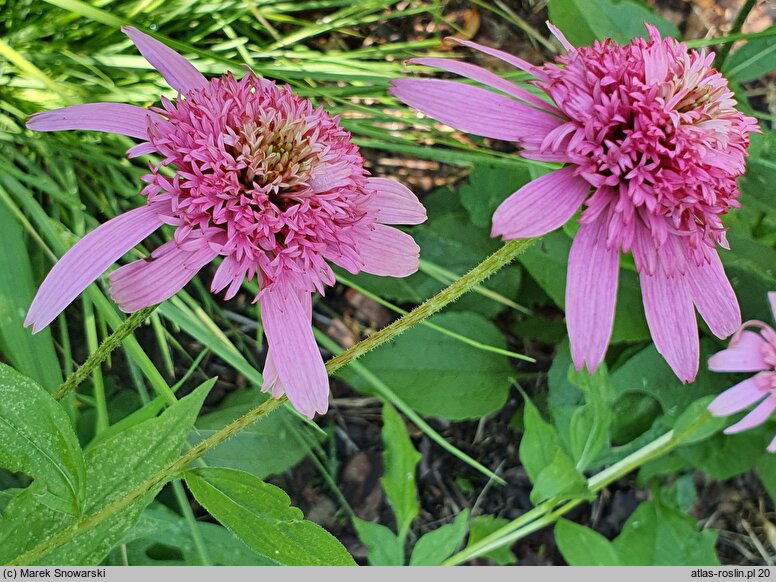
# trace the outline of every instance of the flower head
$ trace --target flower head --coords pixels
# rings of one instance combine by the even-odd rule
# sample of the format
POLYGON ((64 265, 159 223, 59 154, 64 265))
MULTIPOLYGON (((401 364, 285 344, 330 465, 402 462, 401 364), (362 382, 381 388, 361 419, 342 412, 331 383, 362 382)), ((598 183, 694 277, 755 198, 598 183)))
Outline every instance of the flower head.
MULTIPOLYGON (((757 403, 755 407, 739 421, 725 429, 725 434, 732 434, 753 428, 765 422, 776 408, 776 330, 761 321, 748 321, 735 333, 726 349, 711 356, 708 362, 709 369, 718 372, 757 372, 757 374, 729 388, 714 399, 708 408, 713 416, 728 416, 742 411, 757 403), (746 327, 754 327, 758 331, 749 331, 746 327)), ((768 296, 772 311, 776 317, 776 293, 770 292, 768 296)), ((776 436, 768 446, 768 452, 776 452, 776 436)))
POLYGON ((285 392, 294 406, 308 416, 327 410, 328 379, 311 330, 311 294, 336 282, 328 260, 350 271, 402 277, 417 271, 419 250, 412 237, 385 224, 417 224, 425 220, 425 209, 408 189, 393 180, 370 177, 357 147, 336 119, 286 88, 247 72, 239 81, 230 74, 207 80, 185 59, 164 45, 133 28, 125 26, 124 31, 179 95, 173 101, 162 97, 160 107, 143 108, 114 102, 79 105, 32 115, 27 127, 41 131, 88 129, 119 133, 143 140, 127 152, 132 157, 153 152, 162 158, 144 178, 145 205, 112 219, 84 237, 54 266, 35 297, 25 322, 36 331, 44 327, 109 266, 164 223, 175 228, 173 239, 157 248, 148 258, 125 265, 110 274, 110 293, 123 311, 130 312, 164 301, 183 287, 201 268, 219 256, 221 260, 210 289, 233 298, 244 280, 257 276, 263 322, 269 346, 263 388, 278 396, 285 392))
POLYGON ((548 25, 568 51, 553 62, 537 67, 504 52, 465 41, 456 41, 496 57, 534 76, 531 83, 544 94, 545 99, 480 67, 451 59, 425 58, 411 61, 462 75, 501 93, 452 81, 431 79, 394 79, 392 92, 402 101, 458 129, 491 138, 516 141, 524 158, 564 165, 524 186, 502 203, 493 216, 492 235, 510 239, 540 236, 560 227, 581 208, 579 228, 570 251, 566 291, 566 315, 573 359, 577 367, 596 368, 605 355, 613 324, 620 251, 632 253, 639 274, 646 317, 655 345, 682 381, 691 381, 697 373, 699 354, 694 305, 716 336, 727 337, 740 326, 740 310, 714 247, 727 247, 721 216, 737 204, 736 177, 743 173, 749 132, 757 130, 755 119, 740 114, 725 79, 711 66, 713 55, 692 50, 671 38, 662 39, 655 28, 647 24, 648 36, 621 46, 609 40, 575 49, 554 26, 548 25))

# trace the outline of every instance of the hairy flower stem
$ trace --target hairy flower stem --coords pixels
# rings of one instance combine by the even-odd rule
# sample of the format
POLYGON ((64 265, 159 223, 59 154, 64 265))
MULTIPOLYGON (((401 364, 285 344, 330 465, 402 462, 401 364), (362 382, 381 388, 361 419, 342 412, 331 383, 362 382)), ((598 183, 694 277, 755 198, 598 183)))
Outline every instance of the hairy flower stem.
POLYGON ((512 261, 533 243, 533 239, 521 239, 509 241, 482 262, 441 291, 405 315, 379 331, 371 335, 340 354, 330 359, 326 364, 326 368, 329 374, 345 366, 350 362, 388 341, 437 312, 447 305, 455 301, 464 294, 512 261))
POLYGON ((156 305, 143 308, 133 313, 110 335, 98 347, 74 373, 62 383, 53 395, 54 399, 60 400, 74 389, 90 375, 92 371, 104 361, 114 349, 118 347, 135 329, 141 325, 157 306, 156 305))
MULTIPOLYGON (((756 0, 746 0, 746 2, 737 14, 730 31, 727 35, 735 35, 741 32, 743 26, 749 14, 756 4, 756 0)), ((720 70, 730 52, 733 42, 722 45, 714 61, 713 66, 718 70, 720 70)))
MULTIPOLYGON (((182 472, 187 465, 276 409, 286 402, 287 398, 284 394, 280 399, 269 399, 203 440, 126 494, 17 557, 7 565, 32 564, 50 552, 119 513, 152 491, 158 491, 162 486, 182 472)), ((511 262, 533 243, 533 239, 510 241, 450 285, 393 323, 332 358, 325 364, 329 374, 345 366, 367 352, 388 341, 437 312, 511 262)), ((146 308, 148 312, 140 317, 144 310, 134 313, 119 329, 127 328, 126 333, 112 342, 113 346, 109 349, 102 349, 109 340, 118 334, 118 330, 104 342, 93 356, 102 353, 102 359, 96 359, 92 366, 99 364, 154 308, 146 308), (136 316, 134 326, 130 328, 129 320, 136 316)), ((72 376, 77 376, 81 368, 86 368, 92 357, 72 376)), ((81 375, 88 375, 90 368, 81 375)), ((62 386, 57 393, 62 392, 62 386)))

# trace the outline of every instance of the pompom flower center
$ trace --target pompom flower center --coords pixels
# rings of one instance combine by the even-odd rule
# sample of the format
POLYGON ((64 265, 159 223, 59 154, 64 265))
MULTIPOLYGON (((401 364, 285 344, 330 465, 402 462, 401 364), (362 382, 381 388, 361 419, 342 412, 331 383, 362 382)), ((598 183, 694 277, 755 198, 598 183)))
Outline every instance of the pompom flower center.
POLYGON ((333 284, 333 274, 324 259, 334 254, 349 254, 358 263, 357 239, 370 229, 375 220, 365 208, 375 192, 369 189, 361 155, 337 120, 289 90, 248 73, 239 82, 230 75, 211 79, 205 89, 194 90, 174 102, 164 99, 156 111, 167 119, 153 122, 149 128, 150 142, 165 157, 144 179, 148 184, 143 191, 151 201, 171 199, 173 214, 168 222, 176 226, 176 243, 203 238, 224 257, 229 257, 235 271, 251 278, 256 271, 265 285, 282 278, 295 280, 297 288, 322 291, 323 285, 333 284), (174 175, 170 178, 167 166, 174 166, 174 175))
POLYGON ((713 55, 688 50, 672 38, 661 39, 653 28, 648 40, 639 38, 622 47, 609 40, 573 50, 540 69, 543 75, 536 84, 549 94, 568 120, 548 135, 541 146, 543 153, 564 152, 578 168, 577 172, 597 190, 587 201, 581 221, 590 222, 602 213, 610 214, 609 242, 629 251, 634 243, 635 225, 647 226, 660 246, 673 234, 688 236, 691 247, 698 250, 698 260, 703 261, 702 242, 725 244, 721 215, 739 203, 735 179, 743 172, 749 131, 756 129, 753 120, 740 114, 725 79, 711 65, 713 55))

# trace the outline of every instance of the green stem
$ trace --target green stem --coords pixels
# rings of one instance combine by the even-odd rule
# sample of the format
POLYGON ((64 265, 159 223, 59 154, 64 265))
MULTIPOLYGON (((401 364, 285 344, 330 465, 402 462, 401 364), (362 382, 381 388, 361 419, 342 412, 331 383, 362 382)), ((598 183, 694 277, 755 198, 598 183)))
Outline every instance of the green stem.
MULTIPOLYGON (((95 366, 91 371, 94 393, 96 417, 95 418, 95 434, 99 435, 109 427, 109 417, 104 383, 101 370, 99 366, 95 366)), ((97 333, 97 328, 93 306, 88 297, 83 297, 84 320, 84 324, 87 347, 90 353, 94 353, 99 348, 97 333)))
MULTIPOLYGON (((150 492, 159 488, 182 472, 187 465, 276 409, 288 400, 284 395, 278 399, 269 399, 236 419, 197 444, 142 483, 112 502, 15 558, 9 565, 32 564, 48 553, 124 510, 150 492)), ((371 350, 389 341, 407 329, 437 312, 512 261, 532 243, 532 239, 510 241, 462 277, 396 321, 329 360, 326 364, 327 373, 331 374, 371 350)), ((111 349, 121 343, 122 339, 141 323, 153 308, 146 308, 130 316, 121 327, 126 332, 111 349)), ((116 330, 103 344, 100 349, 120 331, 116 330)), ((103 351, 105 356, 111 351, 103 351)), ((97 365, 104 357, 92 365, 97 365)), ((77 375, 84 364, 73 376, 77 375)))
POLYGON ((394 338, 411 327, 419 323, 459 298, 468 291, 511 262, 533 243, 533 239, 522 239, 509 241, 471 270, 444 289, 408 313, 384 328, 361 341, 342 353, 334 357, 327 362, 327 369, 330 374, 375 348, 394 338))
MULTIPOLYGON (((442 565, 457 565, 509 544, 550 524, 586 499, 575 499, 561 503, 556 500, 549 500, 535 507, 490 535, 448 558, 442 565)), ((588 479, 588 487, 592 492, 596 492, 646 463, 672 450, 683 441, 682 435, 676 437, 673 431, 669 431, 623 459, 588 479)), ((688 430, 683 434, 689 434, 688 430)))
POLYGON ((91 372, 101 364, 115 348, 119 346, 136 328, 140 326, 157 306, 152 306, 143 308, 132 314, 106 339, 99 346, 87 359, 57 390, 53 395, 56 400, 60 400, 74 389, 89 376, 91 372))
MULTIPOLYGON (((741 32, 743 26, 749 14, 756 4, 756 0, 746 0, 745 4, 740 10, 735 18, 729 35, 735 35, 741 32)), ((726 43, 721 48, 714 61, 713 66, 720 71, 724 63, 729 54, 732 47, 732 43, 726 43)))

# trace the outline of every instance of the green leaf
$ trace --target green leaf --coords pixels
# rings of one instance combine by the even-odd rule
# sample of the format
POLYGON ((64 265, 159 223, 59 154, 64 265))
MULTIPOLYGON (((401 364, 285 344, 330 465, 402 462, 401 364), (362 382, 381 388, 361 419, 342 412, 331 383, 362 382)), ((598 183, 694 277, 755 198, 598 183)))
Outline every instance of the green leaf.
POLYGON ((584 395, 586 404, 576 409, 571 416, 569 431, 569 438, 571 454, 579 470, 589 469, 597 454, 609 443, 609 431, 612 421, 611 403, 614 399, 614 390, 611 384, 606 366, 602 363, 591 376, 587 371, 578 372, 574 369, 573 365, 569 366, 569 382, 580 389, 584 395))
POLYGON ((642 3, 632 0, 548 0, 548 4, 550 21, 561 29, 571 43, 578 46, 591 44, 597 39, 611 38, 620 43, 625 43, 636 37, 646 36, 646 31, 642 23, 646 21, 655 25, 664 36, 678 36, 679 32, 674 25, 657 16, 642 3))
POLYGON ((300 510, 290 505, 290 498, 279 488, 271 485, 248 473, 232 469, 203 467, 186 471, 184 475, 187 485, 198 502, 214 517, 248 546, 263 557, 277 565, 354 565, 353 560, 337 539, 315 523, 305 520, 300 510))
MULTIPOLYGON (((124 548, 116 548, 105 558, 104 565, 165 566, 201 565, 190 526, 183 517, 158 502, 153 502, 143 513, 138 521, 125 535, 120 541, 124 548)), ((242 543, 228 529, 216 524, 197 521, 196 528, 207 550, 208 555, 213 566, 233 566, 274 565, 270 561, 256 553, 242 543)))
POLYGON ((689 444, 701 441, 717 433, 729 423, 728 419, 724 417, 713 417, 708 410, 708 406, 715 397, 715 395, 709 395, 700 398, 689 405, 685 411, 679 416, 674 425, 674 433, 676 439, 685 444, 689 444))
POLYGON ((16 369, 36 381, 51 393, 62 381, 59 362, 57 358, 49 326, 34 335, 27 329, 23 329, 23 320, 36 291, 33 279, 29 253, 24 239, 21 225, 16 221, 6 204, 0 202, 0 264, 4 266, 0 271, 0 349, 16 369))
MULTIPOLYGON (((94 514, 150 477, 178 456, 186 435, 191 428, 204 399, 215 381, 211 379, 192 393, 164 411, 160 416, 137 424, 107 439, 101 439, 86 448, 84 455, 86 474, 85 515, 94 514)), ((40 503, 31 487, 9 502, 4 519, 0 524, 0 562, 4 563, 30 549, 38 543, 75 523, 75 518, 49 509, 40 503)), ((85 565, 97 565, 131 527, 160 490, 160 486, 136 501, 126 509, 93 528, 73 537, 66 543, 43 556, 36 564, 85 565)))
POLYGON ((759 457, 756 463, 755 470, 757 476, 773 502, 776 502, 776 456, 771 453, 765 453, 759 457))
MULTIPOLYGON (((655 398, 660 404, 666 416, 673 422, 694 401, 703 396, 717 391, 729 384, 729 377, 723 374, 710 372, 706 366, 701 365, 695 382, 684 385, 676 376, 662 357, 651 344, 634 355, 618 368, 610 374, 616 393, 620 396, 630 392, 645 393, 655 398)), ((702 340, 700 360, 704 363, 710 355, 719 349, 710 340, 702 340)))
POLYGON ((381 478, 381 483, 395 515, 399 537, 402 541, 412 522, 417 515, 419 510, 415 477, 416 467, 421 457, 413 446, 402 418, 390 403, 386 402, 383 407, 383 418, 382 439, 384 444, 383 459, 385 469, 384 474, 381 478))
POLYGON ((554 529, 555 540, 564 559, 570 566, 621 566, 618 555, 610 541, 594 530, 564 519, 559 519, 554 529))
POLYGON ((520 460, 534 486, 530 495, 531 502, 536 504, 556 496, 563 495, 567 497, 586 497, 590 495, 585 478, 577 469, 564 447, 561 439, 554 427, 542 419, 534 404, 527 397, 525 401, 524 422, 525 430, 519 446, 520 460))
POLYGON ((659 500, 642 503, 627 520, 619 536, 612 542, 623 566, 687 566, 718 565, 719 561, 714 550, 717 532, 710 530, 699 531, 695 520, 677 509, 668 506, 659 500))
MULTIPOLYGON (((238 433, 224 443, 206 453, 203 458, 209 465, 225 467, 243 470, 261 478, 287 470, 303 459, 310 451, 310 443, 314 443, 318 436, 290 410, 283 407, 259 422, 252 425, 238 433)), ((219 405, 218 409, 200 417, 197 422, 198 434, 205 439, 214 432, 265 400, 268 396, 260 392, 259 386, 230 393, 219 405)))
POLYGON ((360 541, 368 548, 367 560, 370 566, 404 566, 404 555, 403 540, 387 527, 377 523, 365 521, 354 516, 353 523, 360 541))
POLYGON ((50 394, 35 382, 6 365, 0 364, 0 457, 0 466, 13 471, 26 473, 35 479, 33 486, 37 499, 50 509, 80 516, 85 492, 86 474, 81 449, 69 419, 61 405, 52 398, 50 394))
MULTIPOLYGON (((471 519, 467 548, 475 544, 486 537, 494 533, 509 523, 509 520, 491 515, 481 515, 471 519)), ((483 555, 499 565, 509 565, 517 563, 517 558, 507 545, 499 548, 491 550, 483 555)))
MULTIPOLYGON (((475 349, 455 339, 423 326, 416 326, 402 334, 401 341, 392 342, 362 357, 361 363, 394 390, 402 400, 422 414, 456 420, 476 418, 489 414, 503 406, 507 399, 512 369, 507 358, 502 355, 475 349)), ((429 318, 430 322, 483 343, 502 348, 507 346, 497 326, 477 314, 448 312, 429 318)), ((369 382, 345 367, 339 374, 359 391, 371 393, 369 382)))
POLYGON ((750 431, 729 435, 719 433, 700 442, 678 448, 676 453, 693 467, 708 474, 714 479, 722 481, 745 472, 752 468, 762 454, 772 436, 772 428, 767 432, 762 428, 750 431))
POLYGON ((490 164, 476 164, 471 171, 468 178, 468 182, 459 188, 459 194, 461 203, 468 212, 472 223, 478 227, 490 228, 492 215, 501 202, 533 178, 529 166, 521 167, 517 166, 509 168, 490 164))
POLYGON ((410 559, 410 566, 430 566, 441 565, 444 560, 453 554, 460 545, 466 535, 467 530, 468 510, 464 509, 454 519, 452 523, 440 527, 425 534, 419 538, 414 547, 410 559))
MULTIPOLYGON (((756 79, 776 69, 776 36, 767 37, 749 40, 742 46, 731 54, 724 63, 723 74, 730 79, 742 83, 756 79)), ((776 31, 776 25, 765 30, 776 31)))

